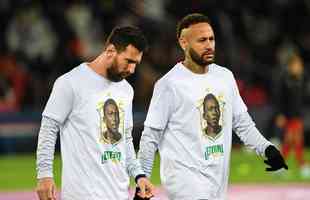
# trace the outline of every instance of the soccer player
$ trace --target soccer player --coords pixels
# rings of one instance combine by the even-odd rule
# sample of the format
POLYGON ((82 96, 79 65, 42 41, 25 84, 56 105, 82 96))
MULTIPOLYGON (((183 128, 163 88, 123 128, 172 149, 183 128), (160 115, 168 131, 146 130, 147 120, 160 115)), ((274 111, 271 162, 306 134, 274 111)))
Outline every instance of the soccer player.
POLYGON ((133 27, 115 27, 107 39, 103 52, 93 61, 83 63, 61 76, 55 81, 53 89, 42 115, 42 120, 38 138, 37 157, 37 176, 38 180, 37 191, 40 200, 56 200, 56 190, 52 171, 55 143, 57 134, 60 130, 62 165, 62 179, 61 200, 67 200, 101 200, 105 199, 114 200, 128 200, 129 176, 134 177, 137 185, 141 190, 139 194, 141 198, 152 196, 153 186, 145 176, 135 156, 131 133, 133 125, 132 112, 133 89, 124 79, 135 71, 136 65, 140 63, 147 44, 146 40, 140 29, 133 27), (105 132, 116 134, 114 138, 103 138, 105 132))
POLYGON ((214 200, 226 200, 229 172, 229 166, 232 141, 232 130, 234 130, 243 142, 259 154, 267 157, 266 164, 271 166, 265 170, 272 171, 287 167, 279 151, 268 141, 259 132, 247 111, 247 108, 240 96, 234 77, 231 71, 214 63, 215 53, 215 36, 210 22, 207 16, 195 13, 185 16, 179 23, 177 29, 177 36, 179 43, 185 54, 185 60, 176 65, 155 84, 153 95, 144 125, 144 129, 141 139, 138 157, 145 173, 150 176, 155 153, 158 148, 161 164, 160 168, 161 180, 170 200, 191 200, 195 199, 214 200), (204 99, 212 96, 209 107, 215 110, 212 119, 212 123, 205 122, 208 118, 204 112, 208 110, 204 104, 204 99), (211 136, 205 133, 209 131, 208 126, 214 124, 211 136))
POLYGON ((310 83, 307 75, 304 70, 304 65, 302 57, 296 53, 289 56, 285 70, 279 75, 275 94, 276 94, 275 102, 277 109, 277 115, 276 120, 278 127, 283 129, 284 133, 282 147, 282 152, 285 159, 287 159, 292 148, 295 152, 295 158, 300 169, 301 176, 305 178, 309 178, 310 176, 309 170, 310 172, 309 166, 305 160, 304 155, 304 129, 303 110, 305 102, 309 95, 309 87, 310 83))

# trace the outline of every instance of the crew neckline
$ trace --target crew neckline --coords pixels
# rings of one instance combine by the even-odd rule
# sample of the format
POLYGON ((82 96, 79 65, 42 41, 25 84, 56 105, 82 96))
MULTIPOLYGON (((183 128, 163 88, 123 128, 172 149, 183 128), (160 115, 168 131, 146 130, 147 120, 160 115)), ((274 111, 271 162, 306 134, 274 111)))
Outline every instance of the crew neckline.
POLYGON ((109 80, 105 77, 101 75, 96 72, 85 62, 81 64, 83 65, 83 67, 91 74, 92 74, 93 77, 98 80, 106 82, 113 82, 109 80))
POLYGON ((208 65, 208 72, 202 74, 196 73, 193 72, 189 69, 181 62, 178 63, 179 68, 181 68, 181 70, 188 74, 192 75, 190 76, 203 77, 208 76, 211 72, 212 74, 213 65, 214 65, 213 63, 208 65))

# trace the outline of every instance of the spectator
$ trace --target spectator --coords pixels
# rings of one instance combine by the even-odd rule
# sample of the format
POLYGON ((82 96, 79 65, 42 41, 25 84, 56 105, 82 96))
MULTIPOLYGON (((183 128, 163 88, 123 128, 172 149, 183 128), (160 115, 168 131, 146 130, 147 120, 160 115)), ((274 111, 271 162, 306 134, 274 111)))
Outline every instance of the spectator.
POLYGON ((22 108, 24 98, 26 93, 27 84, 29 79, 29 75, 17 64, 15 58, 9 55, 0 55, 0 75, 1 79, 0 84, 0 112, 16 111, 20 111, 22 108))
POLYGON ((275 97, 277 98, 275 99, 277 110, 277 114, 275 120, 276 126, 283 130, 283 136, 282 151, 283 155, 287 160, 289 153, 293 148, 295 152, 295 157, 297 161, 298 165, 301 170, 301 175, 304 177, 310 177, 310 169, 305 160, 304 155, 304 132, 303 111, 305 104, 305 99, 310 94, 307 94, 310 90, 308 82, 308 77, 304 70, 304 65, 303 60, 298 54, 294 53, 289 56, 286 67, 280 77, 277 83, 275 97))

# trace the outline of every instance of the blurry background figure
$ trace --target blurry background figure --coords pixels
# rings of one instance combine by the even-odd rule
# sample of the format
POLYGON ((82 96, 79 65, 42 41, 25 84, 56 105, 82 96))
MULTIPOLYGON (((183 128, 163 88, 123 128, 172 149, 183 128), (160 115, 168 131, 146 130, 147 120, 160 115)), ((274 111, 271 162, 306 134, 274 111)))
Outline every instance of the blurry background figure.
POLYGON ((69 25, 73 31, 75 38, 71 42, 70 46, 75 54, 75 56, 79 57, 82 59, 92 59, 101 51, 104 41, 103 39, 105 35, 102 31, 102 27, 99 19, 94 17, 91 8, 85 3, 77 1, 68 6, 65 16, 67 20, 69 25))
POLYGON ((45 63, 51 62, 55 53, 56 47, 58 42, 58 38, 53 30, 53 28, 45 16, 43 12, 42 8, 40 4, 32 3, 29 2, 22 5, 18 8, 10 20, 8 26, 6 30, 6 44, 9 51, 14 53, 26 60, 31 61, 38 59, 45 63))
POLYGON ((303 60, 296 51, 290 51, 285 55, 284 55, 281 62, 286 62, 283 69, 278 78, 275 89, 275 105, 276 109, 275 126, 279 133, 283 133, 283 137, 279 136, 282 141, 282 152, 285 158, 287 159, 291 151, 294 151, 296 160, 302 177, 310 177, 310 169, 304 158, 304 131, 303 110, 310 93, 310 86, 305 69, 303 60))
POLYGON ((27 92, 27 88, 29 79, 27 72, 18 65, 14 57, 9 55, 0 55, 0 112, 14 112, 21 111, 22 107, 24 104, 25 96, 27 92))

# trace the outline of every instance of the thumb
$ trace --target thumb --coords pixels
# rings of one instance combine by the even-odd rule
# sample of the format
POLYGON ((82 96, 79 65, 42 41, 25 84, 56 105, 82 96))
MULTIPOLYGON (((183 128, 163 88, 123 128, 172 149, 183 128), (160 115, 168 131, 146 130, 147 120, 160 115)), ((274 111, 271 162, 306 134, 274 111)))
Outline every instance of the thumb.
POLYGON ((140 195, 143 199, 145 196, 145 184, 141 183, 143 184, 140 184, 139 188, 140 186, 140 195))
POLYGON ((54 199, 56 200, 56 196, 57 190, 56 192, 56 187, 57 186, 53 185, 52 190, 52 194, 54 199))
POLYGON ((51 187, 48 187, 47 195, 48 199, 52 199, 50 200, 54 199, 53 194, 53 185, 49 186, 51 187))
POLYGON ((275 171, 274 168, 270 167, 265 169, 267 172, 274 171, 275 171))

